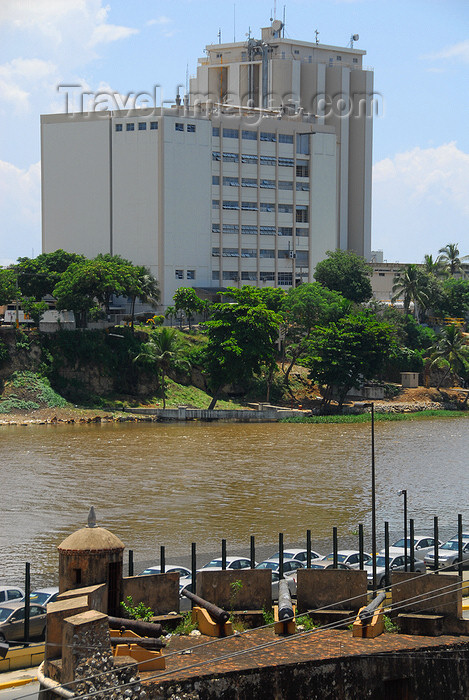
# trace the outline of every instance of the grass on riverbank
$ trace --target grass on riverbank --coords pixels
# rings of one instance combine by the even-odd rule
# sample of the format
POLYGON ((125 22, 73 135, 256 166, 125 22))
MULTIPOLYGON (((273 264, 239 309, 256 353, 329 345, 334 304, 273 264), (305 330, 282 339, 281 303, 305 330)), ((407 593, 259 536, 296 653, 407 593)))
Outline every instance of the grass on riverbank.
MULTIPOLYGON (((469 418, 469 411, 455 411, 443 410, 426 410, 415 412, 393 413, 377 413, 375 410, 375 421, 384 422, 415 420, 438 418, 469 418)), ((371 413, 366 413, 362 414, 356 414, 316 416, 297 416, 280 420, 284 423, 349 423, 366 423, 371 421, 371 413)))
MULTIPOLYGON (((172 408, 184 405, 196 408, 207 409, 211 401, 212 397, 204 391, 192 385, 182 385, 168 378, 165 383, 166 391, 166 408, 172 408)), ((234 410, 244 408, 242 404, 238 402, 230 400, 219 400, 215 407, 219 409, 227 409, 234 410)), ((161 397, 155 397, 146 400, 144 405, 151 405, 160 408, 164 405, 161 397)))

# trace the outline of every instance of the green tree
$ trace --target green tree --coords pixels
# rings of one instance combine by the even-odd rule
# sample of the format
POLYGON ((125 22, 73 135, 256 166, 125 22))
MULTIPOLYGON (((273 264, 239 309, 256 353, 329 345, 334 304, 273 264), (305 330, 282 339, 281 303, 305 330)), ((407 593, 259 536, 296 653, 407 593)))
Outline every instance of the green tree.
POLYGON ((49 306, 45 301, 36 301, 33 297, 29 297, 31 298, 22 299, 22 306, 24 310, 31 318, 36 326, 39 326, 40 321, 44 312, 48 310, 49 306))
POLYGON ((301 285, 291 289, 284 297, 281 309, 284 318, 285 338, 285 353, 289 360, 285 375, 285 384, 289 386, 289 376, 293 366, 306 351, 311 334, 317 325, 327 325, 330 321, 335 321, 350 311, 351 304, 338 292, 329 290, 316 282, 301 285))
POLYGON ((450 243, 439 249, 439 254, 438 260, 445 270, 452 276, 456 273, 462 271, 462 262, 468 260, 469 256, 460 257, 458 246, 460 244, 450 243))
POLYGON ((429 357, 430 361, 430 368, 436 367, 445 370, 438 383, 437 389, 440 389, 441 385, 449 374, 459 376, 464 378, 468 376, 469 372, 469 348, 467 341, 459 327, 454 323, 444 327, 438 337, 431 349, 429 357))
POLYGON ((171 368, 177 369, 182 367, 186 363, 181 356, 183 347, 183 343, 177 330, 172 328, 162 327, 153 332, 150 337, 149 341, 141 345, 141 352, 136 356, 135 361, 139 361, 156 368, 160 373, 160 379, 163 402, 163 408, 166 407, 165 379, 171 368))
POLYGON ((252 376, 260 372, 262 365, 267 365, 270 376, 273 373, 276 355, 275 348, 281 316, 268 308, 264 302, 256 303, 255 297, 248 297, 245 289, 228 288, 227 294, 234 302, 213 304, 211 308, 211 319, 205 324, 209 341, 204 351, 204 365, 210 376, 209 383, 213 396, 209 409, 214 409, 222 388, 226 384, 247 385, 252 376))
POLYGON ((392 327, 387 323, 378 321, 372 313, 362 312, 357 314, 347 316, 325 326, 316 328, 312 336, 304 363, 310 371, 310 378, 323 386, 323 409, 326 410, 331 403, 333 386, 338 389, 338 407, 341 411, 346 394, 354 387, 359 388, 361 378, 371 379, 378 376, 394 346, 394 336, 392 327))
POLYGON ((0 306, 6 305, 15 299, 18 293, 16 286, 16 274, 14 269, 10 267, 11 268, 0 269, 0 306))
POLYGON ((17 272, 19 286, 24 297, 32 298, 39 302, 45 295, 53 295, 53 290, 60 280, 61 276, 70 264, 85 261, 84 256, 74 253, 69 253, 61 249, 59 249, 53 252, 41 254, 35 258, 22 257, 18 258, 18 262, 15 268, 17 272))
POLYGON ((447 316, 454 318, 461 318, 466 319, 469 314, 469 280, 451 277, 443 281, 441 294, 435 306, 435 310, 438 315, 447 316))
POLYGON ((314 273, 315 280, 327 288, 341 293, 347 299, 358 304, 368 301, 372 296, 372 290, 370 278, 372 273, 371 269, 364 258, 351 251, 337 250, 333 252, 327 251, 328 258, 318 263, 314 273))
POLYGON ((444 266, 442 262, 439 258, 434 261, 432 254, 425 254, 424 259, 423 268, 426 273, 435 275, 437 277, 444 275, 445 271, 444 266))
POLYGON ((179 287, 173 296, 175 310, 184 312, 189 324, 189 331, 191 328, 191 321, 195 313, 202 313, 204 309, 204 305, 201 299, 197 295, 195 291, 192 287, 179 287))
POLYGON ((153 276, 148 269, 142 266, 131 266, 128 272, 126 292, 131 299, 131 327, 133 332, 134 327, 135 309, 136 300, 140 299, 141 303, 148 304, 154 308, 157 308, 160 298, 160 292, 157 280, 153 276))
POLYGON ((410 304, 412 301, 414 305, 414 314, 417 319, 419 318, 419 307, 426 308, 429 300, 425 287, 425 276, 415 264, 409 264, 399 273, 395 276, 392 291, 393 295, 391 299, 393 303, 403 296, 404 309, 405 313, 409 314, 410 304))

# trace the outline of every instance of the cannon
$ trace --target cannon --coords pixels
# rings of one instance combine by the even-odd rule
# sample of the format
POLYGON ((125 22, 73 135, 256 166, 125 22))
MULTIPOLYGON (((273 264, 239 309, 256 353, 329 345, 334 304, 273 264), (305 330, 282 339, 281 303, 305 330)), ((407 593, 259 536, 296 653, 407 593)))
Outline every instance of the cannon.
POLYGON ((278 605, 274 607, 274 620, 275 618, 274 632, 277 634, 287 635, 295 633, 296 629, 295 616, 295 610, 291 599, 291 595, 287 580, 283 579, 279 579, 279 588, 278 605))
POLYGON ((181 589, 181 595, 185 596, 199 607, 205 610, 209 613, 213 620, 221 625, 225 625, 229 621, 230 614, 217 606, 203 599, 185 588, 181 589))
POLYGON ((366 638, 373 638, 384 632, 384 627, 383 610, 379 608, 386 598, 384 590, 376 596, 367 606, 362 607, 359 611, 356 619, 352 627, 353 637, 366 638))
POLYGON ((162 636, 165 632, 160 624, 147 622, 140 620, 132 620, 118 617, 108 616, 110 628, 118 630, 127 629, 132 631, 141 636, 156 637, 162 636))
POLYGON ((112 646, 116 646, 120 644, 136 644, 141 647, 150 651, 158 651, 165 647, 166 647, 166 643, 161 640, 154 637, 153 638, 145 637, 142 638, 138 637, 111 637, 110 640, 112 646))
POLYGON ((386 598, 386 593, 383 591, 378 594, 368 605, 362 608, 359 612, 359 619, 362 624, 367 624, 371 621, 376 610, 386 598))

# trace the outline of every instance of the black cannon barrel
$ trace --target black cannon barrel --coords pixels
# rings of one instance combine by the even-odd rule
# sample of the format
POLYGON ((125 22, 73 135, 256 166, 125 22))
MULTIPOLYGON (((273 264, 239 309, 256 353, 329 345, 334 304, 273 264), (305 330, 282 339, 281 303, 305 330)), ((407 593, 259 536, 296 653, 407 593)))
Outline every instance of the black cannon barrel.
POLYGON ((154 637, 158 637, 163 635, 164 631, 161 625, 157 623, 151 623, 140 620, 133 620, 110 616, 108 618, 111 629, 118 629, 125 628, 143 636, 154 637))
POLYGON ((156 651, 166 647, 166 643, 161 640, 161 639, 145 637, 141 638, 135 637, 111 637, 111 645, 115 646, 121 644, 136 644, 143 648, 148 649, 146 650, 156 651))
POLYGON ((225 624, 229 619, 230 616, 229 613, 191 592, 184 587, 181 591, 181 595, 183 595, 192 601, 197 605, 207 610, 215 621, 221 624, 225 624))
POLYGON ((360 611, 359 616, 361 622, 366 623, 372 618, 375 611, 379 606, 386 598, 386 593, 383 591, 378 594, 367 606, 360 611))
POLYGON ((290 591, 287 580, 281 578, 279 581, 278 613, 279 621, 283 621, 293 619, 294 615, 293 610, 290 591))

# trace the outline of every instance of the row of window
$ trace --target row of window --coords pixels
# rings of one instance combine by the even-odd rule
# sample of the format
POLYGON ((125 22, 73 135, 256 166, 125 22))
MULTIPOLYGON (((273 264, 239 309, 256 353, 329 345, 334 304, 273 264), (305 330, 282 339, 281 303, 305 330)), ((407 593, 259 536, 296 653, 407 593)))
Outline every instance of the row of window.
MULTIPOLYGON (((241 225, 241 233, 247 235, 256 235, 259 233, 262 235, 293 236, 293 227, 278 227, 278 229, 274 226, 262 226, 258 227, 254 225, 241 225)), ((236 224, 223 224, 222 230, 224 234, 239 234, 239 226, 236 224)), ((308 237, 309 233, 308 228, 296 228, 295 232, 297 237, 308 237)), ((221 231, 220 223, 214 223, 212 226, 212 233, 220 233, 221 231)))
MULTIPOLYGON (((147 130, 147 122, 137 122, 138 131, 143 131, 147 130)), ((125 124, 127 132, 135 131, 135 123, 129 122, 125 124)), ((149 124, 149 130, 158 130, 158 121, 150 121, 149 124)), ((122 132, 124 124, 118 122, 115 126, 115 132, 122 132)))
MULTIPOLYGON (((222 248, 222 257, 264 258, 273 259, 276 257, 274 249, 260 249, 258 254, 257 248, 253 249, 241 249, 241 254, 238 248, 222 248)), ((282 259, 295 258, 297 262, 308 263, 308 251, 295 251, 285 249, 277 251, 277 258, 282 259)), ((220 257, 220 247, 212 247, 212 257, 220 257)))
MULTIPOLYGON (((189 268, 186 272, 186 279, 191 280, 195 280, 196 276, 196 271, 194 270, 189 270, 189 268)), ((184 278, 184 270, 182 269, 176 269, 175 272, 175 278, 179 280, 183 280, 184 278)))
MULTIPOLYGON (((257 141, 258 136, 260 141, 265 142, 282 143, 289 144, 293 144, 294 140, 293 134, 289 134, 270 132, 258 132, 254 130, 241 130, 241 138, 245 140, 250 140, 257 141)), ((302 153, 309 153, 309 133, 296 134, 297 152, 302 153)), ((232 138, 239 139, 240 133, 239 129, 229 128, 222 128, 221 131, 223 138, 232 138)), ((220 127, 212 127, 212 134, 215 138, 220 136, 220 127)))
MULTIPOLYGON (((196 125, 194 124, 190 123, 186 124, 186 131, 190 133, 195 133, 196 129, 196 125)), ((184 130, 184 123, 175 123, 175 130, 183 132, 184 130)))
MULTIPOLYGON (((279 272, 277 275, 277 284, 280 286, 292 286, 292 272, 279 272)), ((223 270, 222 279, 228 281, 239 281, 239 273, 236 271, 229 271, 223 270)), ((259 280, 263 282, 270 281, 275 282, 275 272, 265 272, 261 271, 259 274, 259 280)), ((241 281, 258 281, 258 276, 257 272, 241 272, 241 281)), ((212 280, 216 281, 220 280, 220 272, 217 270, 212 270, 212 280)))
MULTIPOLYGON (((279 167, 295 167, 295 162, 293 158, 278 157, 278 159, 273 156, 260 155, 259 157, 253 154, 241 154, 241 162, 245 164, 257 164, 258 162, 262 165, 274 166, 278 164, 279 167)), ((239 163, 239 154, 235 153, 214 151, 212 154, 212 160, 235 163, 239 163)), ((297 177, 308 177, 309 171, 308 161, 297 160, 296 167, 296 173, 297 177)))
MULTIPOLYGON (((261 179, 258 184, 257 178, 241 178, 241 187, 247 187, 256 188, 258 187, 266 189, 293 190, 293 181, 279 181, 276 185, 276 181, 271 179, 261 179)), ((239 187, 240 183, 238 177, 228 176, 222 178, 222 182, 223 186, 234 186, 239 187)), ((309 191, 309 183, 301 182, 296 182, 296 191, 309 191)), ((220 176, 212 175, 212 185, 220 185, 220 176)))
MULTIPOLYGON (((276 204, 268 202, 261 202, 258 207, 257 202, 245 201, 240 202, 236 200, 222 200, 222 208, 225 210, 239 210, 248 211, 275 212, 276 204)), ((309 219, 308 213, 309 207, 306 205, 296 205, 295 212, 295 220, 299 223, 308 223, 309 219)), ((293 214, 293 205, 285 203, 277 203, 277 209, 278 213, 293 214)), ((216 199, 212 200, 212 209, 220 209, 220 200, 216 199)))

